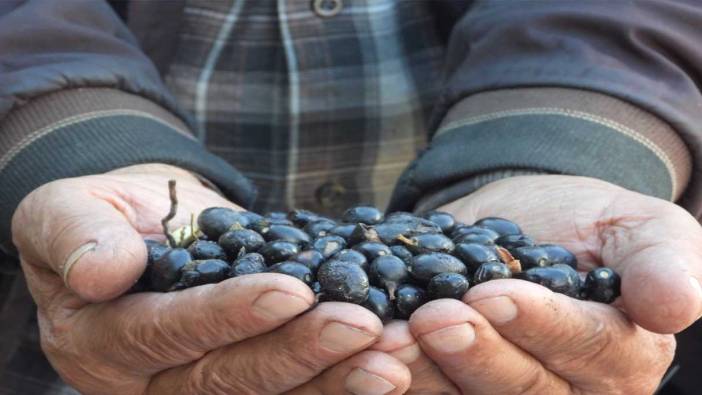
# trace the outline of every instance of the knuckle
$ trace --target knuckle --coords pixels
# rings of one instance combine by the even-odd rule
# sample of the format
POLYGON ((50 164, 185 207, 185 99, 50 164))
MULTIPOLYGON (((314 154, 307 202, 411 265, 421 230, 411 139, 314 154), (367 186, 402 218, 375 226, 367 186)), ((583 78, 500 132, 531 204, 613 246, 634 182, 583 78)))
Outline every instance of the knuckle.
POLYGON ((216 368, 209 368, 204 364, 199 364, 193 371, 188 382, 186 393, 223 395, 232 394, 261 394, 261 384, 265 385, 265 380, 264 375, 261 370, 255 369, 248 367, 241 371, 236 371, 236 364, 221 364, 216 368))

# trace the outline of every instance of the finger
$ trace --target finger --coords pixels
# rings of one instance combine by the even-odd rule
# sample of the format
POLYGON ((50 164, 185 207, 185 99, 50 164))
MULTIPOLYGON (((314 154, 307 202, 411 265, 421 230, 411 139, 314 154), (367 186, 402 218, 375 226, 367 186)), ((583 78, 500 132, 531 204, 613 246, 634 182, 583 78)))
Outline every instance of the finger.
POLYGON ((410 369, 412 377, 412 386, 408 394, 422 394, 439 393, 447 395, 460 393, 453 383, 448 379, 434 362, 423 353, 419 345, 411 334, 408 321, 396 320, 385 325, 381 339, 370 349, 381 351, 396 358, 410 369))
POLYGON ((376 351, 364 351, 336 365, 315 378, 311 381, 287 393, 289 395, 331 395, 335 394, 344 395, 350 393, 356 395, 395 395, 404 394, 410 386, 412 379, 409 369, 400 361, 384 353, 376 351))
POLYGON ((604 216, 608 219, 600 226, 601 250, 602 262, 614 268, 622 275, 622 302, 629 316, 640 325, 649 330, 660 333, 676 333, 688 327, 702 315, 702 288, 700 284, 702 277, 702 228, 694 218, 680 207, 656 199, 646 198, 647 205, 636 211, 636 205, 624 197, 634 195, 627 191, 625 196, 616 200, 609 209, 611 213, 604 216), (645 208, 650 214, 642 216, 645 208))
POLYGON ((671 336, 653 334, 633 324, 616 308, 598 303, 580 301, 551 291, 541 286, 524 281, 506 280, 498 280, 475 286, 463 299, 491 323, 504 338, 535 357, 547 368, 577 387, 591 393, 652 393, 672 359, 674 351, 674 342, 671 336))
POLYGON ((107 300, 120 294, 130 287, 143 271, 146 260, 146 248, 140 235, 116 207, 106 201, 92 197, 86 186, 76 182, 56 182, 41 187, 27 197, 16 211, 12 225, 13 240, 26 264, 46 266, 61 276, 69 287, 84 300, 94 302, 107 300))
POLYGON ((178 368, 171 369, 156 376, 149 386, 149 393, 198 394, 276 394, 293 389, 315 377, 328 368, 373 344, 379 337, 382 331, 382 325, 378 318, 369 311, 359 306, 345 303, 327 302, 320 305, 276 331, 213 351, 197 362, 178 368))
POLYGON ((239 277, 216 284, 201 286, 167 294, 154 293, 132 294, 108 303, 87 306, 67 319, 68 325, 59 322, 49 338, 59 346, 67 343, 72 345, 62 351, 65 356, 78 358, 82 355, 95 354, 103 357, 105 363, 118 364, 123 367, 139 366, 142 374, 149 375, 170 367, 195 361, 211 350, 269 332, 310 308, 314 302, 313 293, 305 284, 292 277, 278 274, 267 273, 239 277), (68 350, 74 350, 74 355, 68 350))
POLYGON ((410 329, 424 351, 459 389, 462 393, 475 394, 500 394, 533 393, 564 394, 569 393, 569 384, 545 369, 540 363, 524 351, 502 338, 482 316, 461 301, 450 299, 440 299, 428 303, 419 308, 410 319, 410 329))

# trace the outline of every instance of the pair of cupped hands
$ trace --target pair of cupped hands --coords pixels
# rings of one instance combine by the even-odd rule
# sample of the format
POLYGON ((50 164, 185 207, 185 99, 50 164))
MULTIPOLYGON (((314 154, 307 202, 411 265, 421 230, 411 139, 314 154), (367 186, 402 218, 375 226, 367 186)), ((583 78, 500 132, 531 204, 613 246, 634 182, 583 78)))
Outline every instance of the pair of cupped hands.
POLYGON ((190 223, 190 215, 211 206, 238 207, 208 188, 186 170, 155 163, 120 169, 106 174, 54 181, 37 189, 25 198, 14 214, 12 234, 32 296, 37 303, 42 349, 65 381, 85 394, 424 394, 610 394, 653 393, 674 356, 675 342, 673 334, 689 326, 702 314, 702 230, 697 221, 679 206, 593 179, 567 176, 527 176, 497 181, 442 208, 466 223, 492 215, 514 220, 536 241, 559 243, 575 253, 583 270, 602 265, 612 267, 622 275, 622 297, 612 306, 569 298, 523 280, 496 280, 473 287, 462 300, 435 300, 419 308, 408 321, 394 321, 384 326, 374 314, 358 305, 332 302, 316 305, 312 290, 293 277, 271 273, 251 275, 171 293, 124 294, 142 273, 147 258, 143 239, 161 235, 160 219, 169 211, 167 180, 176 178, 180 207, 173 225, 190 223))

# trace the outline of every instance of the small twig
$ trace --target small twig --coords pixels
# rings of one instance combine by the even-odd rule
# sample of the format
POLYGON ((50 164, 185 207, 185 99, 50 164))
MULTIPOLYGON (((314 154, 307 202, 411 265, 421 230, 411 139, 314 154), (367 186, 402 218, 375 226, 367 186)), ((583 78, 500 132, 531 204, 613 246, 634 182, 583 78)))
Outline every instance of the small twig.
POLYGON ((520 273, 522 270, 520 261, 514 258, 510 252, 506 249, 497 245, 496 249, 501 259, 510 270, 513 274, 520 273))
POLYGON ((170 203, 170 209, 168 214, 163 218, 161 222, 164 234, 168 240, 169 244, 171 248, 176 248, 177 244, 174 237, 168 230, 168 222, 174 218, 177 212, 178 202, 176 192, 176 181, 172 179, 168 183, 170 203))

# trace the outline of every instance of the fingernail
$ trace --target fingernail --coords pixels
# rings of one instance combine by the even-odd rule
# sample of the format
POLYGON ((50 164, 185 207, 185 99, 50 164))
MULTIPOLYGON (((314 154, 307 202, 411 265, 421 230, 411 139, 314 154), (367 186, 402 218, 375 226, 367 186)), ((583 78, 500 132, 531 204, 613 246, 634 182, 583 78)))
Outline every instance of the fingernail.
POLYGON ((498 325, 507 323, 515 319, 518 313, 517 307, 510 297, 504 296, 498 296, 479 300, 470 304, 471 306, 477 310, 493 324, 498 324, 498 325))
POLYGON ((456 325, 447 327, 421 336, 421 340, 437 351, 443 353, 448 353, 448 354, 460 352, 466 349, 472 345, 475 339, 475 331, 471 324, 466 323, 456 325))
POLYGON ((91 251, 94 251, 97 246, 97 242, 89 242, 83 245, 82 245, 75 250, 69 255, 64 263, 61 268, 61 274, 65 285, 70 289, 69 280, 69 275, 71 270, 78 261, 87 253, 91 251))
POLYGON ((421 349, 417 343, 412 343, 414 344, 401 348, 388 354, 396 358, 405 364, 409 364, 417 360, 421 354, 421 349))
POLYGON ((309 309, 311 305, 306 300, 299 296, 279 291, 268 291, 257 298, 252 305, 252 309, 259 315, 271 320, 277 321, 291 318, 309 309))
POLYGON ((333 322, 326 325, 322 331, 319 340, 321 346, 328 349, 336 352, 345 353, 358 350, 368 345, 378 337, 374 335, 357 328, 337 322, 333 322))
POLYGON ((345 382, 345 389, 355 395, 383 395, 393 391, 396 387, 390 382, 381 377, 360 368, 356 368, 349 373, 345 382))

